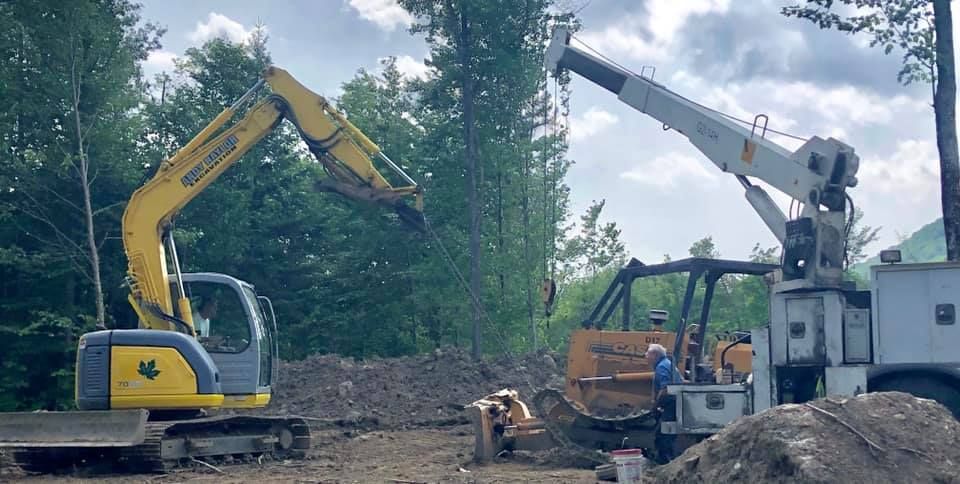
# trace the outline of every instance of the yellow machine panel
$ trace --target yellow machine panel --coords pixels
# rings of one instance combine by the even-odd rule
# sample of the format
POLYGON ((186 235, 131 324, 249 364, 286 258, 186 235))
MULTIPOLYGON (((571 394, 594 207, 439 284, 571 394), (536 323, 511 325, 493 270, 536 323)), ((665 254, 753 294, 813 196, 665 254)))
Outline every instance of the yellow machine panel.
POLYGON ((110 401, 111 409, 136 409, 148 407, 154 409, 204 409, 220 407, 224 398, 222 394, 192 394, 188 395, 145 395, 111 396, 110 401))
MULTIPOLYGON (((630 411, 638 406, 649 406, 652 395, 653 368, 644 357, 649 344, 659 344, 671 351, 674 346, 676 336, 673 332, 650 331, 614 331, 590 329, 584 329, 572 332, 568 353, 566 396, 583 404, 592 413, 621 410, 630 411), (584 378, 623 375, 623 377, 610 381, 579 381, 584 378)), ((684 358, 679 358, 678 369, 684 370, 684 358)), ((685 337, 685 346, 690 337, 685 337)))
POLYGON ((241 395, 225 395, 222 405, 223 408, 261 408, 267 406, 269 403, 272 395, 268 393, 263 394, 241 395))
POLYGON ((110 389, 110 407, 116 409, 135 408, 180 409, 220 407, 224 399, 223 394, 198 394, 196 375, 184 357, 174 348, 135 346, 121 346, 111 348, 110 389))
POLYGON ((111 365, 110 372, 111 396, 164 395, 193 395, 197 393, 196 375, 184 357, 175 348, 127 346, 111 348, 111 365))

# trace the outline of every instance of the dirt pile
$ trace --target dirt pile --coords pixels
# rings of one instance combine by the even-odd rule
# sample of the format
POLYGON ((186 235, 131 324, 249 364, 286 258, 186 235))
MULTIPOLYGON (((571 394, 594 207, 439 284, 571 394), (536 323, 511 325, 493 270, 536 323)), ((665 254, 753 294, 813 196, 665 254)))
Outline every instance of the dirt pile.
POLYGON ((460 407, 498 390, 508 387, 518 389, 522 397, 530 398, 535 390, 548 385, 562 385, 565 360, 560 355, 543 352, 527 354, 514 359, 502 357, 475 362, 466 351, 455 349, 441 349, 429 354, 397 358, 357 360, 331 355, 316 355, 301 361, 282 364, 279 384, 266 412, 336 419, 365 420, 381 427, 394 427, 426 424, 465 423, 467 416, 460 407))
POLYGON ((769 483, 906 482, 960 483, 960 424, 945 407, 931 400, 921 399, 905 393, 891 392, 866 394, 847 399, 827 398, 803 404, 784 405, 736 421, 719 433, 692 447, 671 463, 649 471, 650 482, 664 483, 731 482, 769 483))

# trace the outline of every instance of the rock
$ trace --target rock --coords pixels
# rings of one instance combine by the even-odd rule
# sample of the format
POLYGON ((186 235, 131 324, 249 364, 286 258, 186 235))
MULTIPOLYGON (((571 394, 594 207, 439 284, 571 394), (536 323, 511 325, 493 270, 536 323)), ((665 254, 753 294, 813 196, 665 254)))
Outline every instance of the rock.
POLYGON ((340 383, 338 389, 338 393, 341 398, 346 398, 352 394, 353 384, 350 380, 340 383))
POLYGON ((550 380, 549 386, 553 388, 561 389, 565 387, 566 379, 562 376, 557 375, 550 380))
POLYGON ((699 462, 700 458, 699 456, 695 456, 688 458, 684 461, 684 465, 687 470, 690 471, 694 470, 699 462))
POLYGON ((542 357, 543 365, 548 369, 554 371, 558 368, 556 362, 551 355, 545 353, 542 357))

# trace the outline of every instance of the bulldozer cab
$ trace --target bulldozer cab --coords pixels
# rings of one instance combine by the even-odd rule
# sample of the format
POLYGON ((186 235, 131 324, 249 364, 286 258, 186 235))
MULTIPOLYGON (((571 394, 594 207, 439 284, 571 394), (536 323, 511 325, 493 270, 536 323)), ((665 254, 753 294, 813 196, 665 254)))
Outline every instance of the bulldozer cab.
MULTIPOLYGON (((710 307, 717 282, 724 274, 763 275, 778 269, 777 265, 717 259, 690 258, 654 265, 645 265, 634 258, 618 273, 579 330, 572 333, 569 346, 565 395, 578 402, 594 415, 617 415, 652 405, 653 387, 653 364, 645 359, 646 348, 655 343, 664 346, 668 355, 688 381, 712 380, 714 374, 710 365, 702 364, 705 339, 709 327, 710 307), (673 316, 662 310, 650 311, 650 327, 638 329, 631 294, 634 282, 638 279, 679 273, 688 275, 679 315, 673 316), (701 300, 699 317, 694 324, 689 317, 700 282, 705 285, 701 300), (611 318, 618 309, 621 320, 618 328, 607 329, 611 318), (667 325, 675 327, 674 331, 666 330, 667 325)), ((740 344, 738 350, 750 347, 740 344)), ((731 359, 734 365, 741 359, 731 359)))
MULTIPOLYGON (((182 274, 185 293, 193 309, 193 319, 198 340, 216 364, 227 406, 233 400, 242 401, 256 395, 268 395, 277 373, 277 358, 276 321, 269 299, 257 295, 252 285, 227 275, 214 273, 182 274)), ((179 318, 180 314, 177 310, 174 315, 179 318)))

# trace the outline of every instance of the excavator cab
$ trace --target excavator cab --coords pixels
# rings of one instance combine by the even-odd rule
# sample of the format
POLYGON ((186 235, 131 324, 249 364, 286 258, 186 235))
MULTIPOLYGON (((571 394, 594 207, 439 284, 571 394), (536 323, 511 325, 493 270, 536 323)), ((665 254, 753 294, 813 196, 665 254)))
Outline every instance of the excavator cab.
MULTIPOLYGON (((211 357, 219 372, 222 392, 225 396, 223 407, 232 408, 261 407, 269 403, 271 387, 276 376, 277 364, 276 322, 269 299, 263 296, 258 296, 251 284, 227 275, 215 273, 183 274, 184 289, 193 309, 193 320, 198 333, 197 340, 211 357)), ((174 316, 181 317, 177 310, 174 316)))
MULTIPOLYGON (((182 285, 192 302, 196 336, 174 331, 160 331, 143 329, 98 331, 84 335, 78 352, 77 403, 80 410, 103 410, 146 407, 152 411, 191 410, 206 408, 252 408, 265 406, 270 402, 271 387, 277 375, 276 326, 269 299, 257 295, 252 285, 227 275, 214 273, 181 274, 182 285)), ((183 318, 177 309, 173 316, 183 318)))

